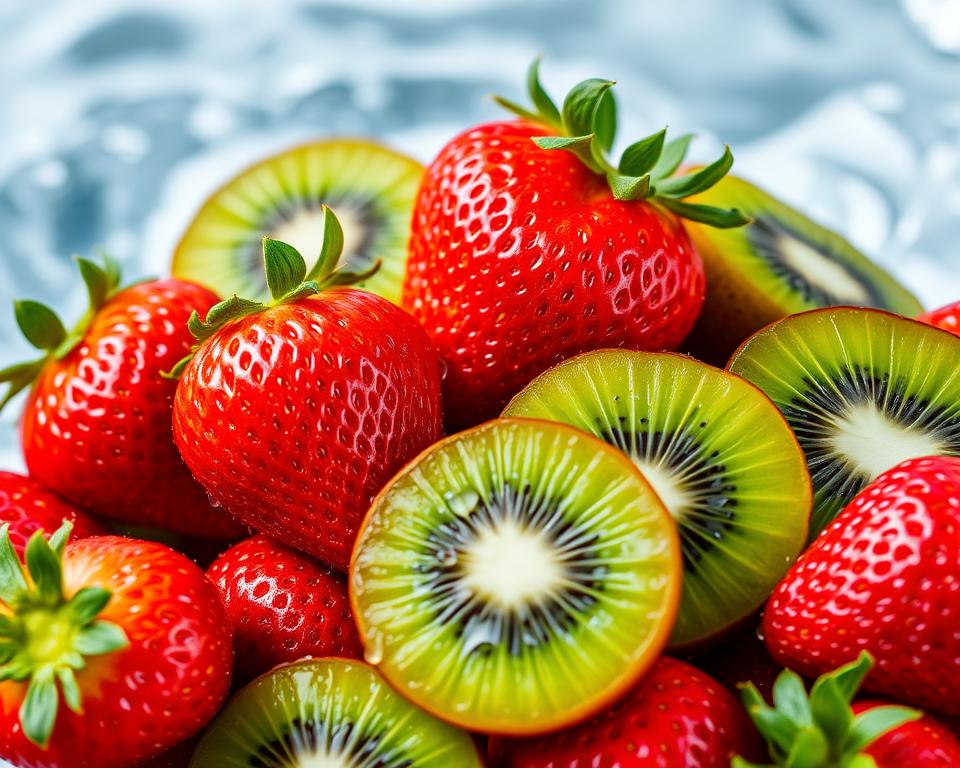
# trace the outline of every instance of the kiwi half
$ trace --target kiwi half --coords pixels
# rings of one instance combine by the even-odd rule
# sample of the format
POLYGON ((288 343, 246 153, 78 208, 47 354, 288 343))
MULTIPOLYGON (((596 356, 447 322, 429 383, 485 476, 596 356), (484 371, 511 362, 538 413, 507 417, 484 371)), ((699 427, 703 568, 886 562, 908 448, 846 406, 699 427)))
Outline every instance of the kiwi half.
POLYGON ((249 684, 233 697, 204 734, 190 762, 190 768, 365 768, 479 768, 483 765, 469 736, 416 708, 392 690, 372 667, 360 662, 329 658, 303 661, 277 668, 249 684))
POLYGON ((929 455, 960 455, 960 339, 943 330, 879 310, 856 308, 832 308, 807 312, 785 318, 754 335, 735 354, 728 369, 758 385, 783 412, 804 451, 815 491, 811 536, 817 534, 861 490, 878 475, 906 459, 929 455))
POLYGON ((766 599, 805 545, 812 493, 802 454, 782 415, 762 392, 739 377, 678 354, 601 350, 573 357, 537 377, 509 403, 503 415, 550 419, 570 424, 593 434, 626 454, 648 479, 679 526, 683 563, 683 594, 671 645, 682 646, 699 643, 753 613, 766 599))
POLYGON ((670 634, 680 594, 680 557, 675 525, 645 479, 622 454, 585 433, 563 425, 533 420, 501 419, 444 439, 412 462, 377 496, 359 534, 350 570, 350 595, 367 658, 400 693, 439 717, 472 730, 505 734, 534 734, 560 728, 593 715, 625 691, 653 664, 670 634))
POLYGON ((341 264, 361 273, 381 260, 381 269, 358 286, 399 303, 405 270, 412 207, 424 168, 414 160, 370 141, 338 139, 307 144, 275 155, 241 172, 206 201, 187 229, 175 251, 172 270, 174 275, 206 285, 222 296, 237 294, 252 299, 269 299, 262 263, 262 236, 293 244, 308 260, 308 269, 319 254, 324 232, 322 204, 329 206, 339 219, 345 236, 341 264))
POLYGON ((839 305, 875 307, 913 316, 922 310, 919 302, 908 290, 839 235, 827 229, 743 179, 728 176, 706 192, 690 200, 697 203, 736 208, 753 217, 753 222, 743 227, 723 230, 685 221, 686 228, 704 262, 707 280, 706 300, 701 315, 685 346, 698 358, 722 366, 739 344, 759 329, 787 315, 816 308, 839 305))

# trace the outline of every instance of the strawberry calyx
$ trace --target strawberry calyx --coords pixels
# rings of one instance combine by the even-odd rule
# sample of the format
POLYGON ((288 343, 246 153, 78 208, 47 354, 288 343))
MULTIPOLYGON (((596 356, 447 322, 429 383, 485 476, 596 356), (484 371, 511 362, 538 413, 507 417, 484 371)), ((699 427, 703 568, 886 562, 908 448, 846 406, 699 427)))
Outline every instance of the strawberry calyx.
POLYGON ((739 227, 750 222, 751 218, 738 210, 685 202, 685 198, 704 192, 712 187, 726 175, 733 165, 733 157, 728 145, 719 159, 704 167, 680 176, 673 175, 681 165, 693 136, 688 134, 666 142, 666 128, 631 144, 626 148, 615 166, 606 158, 614 143, 617 127, 617 109, 612 89, 614 82, 600 79, 584 80, 572 88, 559 108, 540 83, 538 59, 534 59, 528 72, 527 89, 532 105, 529 109, 497 95, 493 98, 498 104, 525 120, 546 125, 557 135, 533 138, 534 143, 542 149, 571 151, 594 173, 604 176, 614 197, 626 201, 646 200, 680 217, 719 228, 739 227))
POLYGON ((861 684, 873 666, 874 660, 868 652, 862 652, 857 660, 818 678, 808 693, 800 676, 788 669, 783 670, 774 682, 773 693, 774 707, 769 706, 752 683, 741 685, 743 705, 767 743, 772 762, 764 764, 751 763, 739 757, 734 758, 732 768, 876 768, 876 762, 863 751, 880 737, 906 723, 920 718, 922 713, 911 708, 894 705, 875 707, 855 715, 850 705, 861 684))
POLYGON ((359 272, 337 267, 341 257, 344 243, 343 229, 329 206, 322 205, 324 229, 320 255, 309 273, 304 258, 292 245, 264 236, 262 241, 266 279, 272 300, 266 303, 247 299, 235 295, 213 306, 202 320, 195 310, 188 321, 188 326, 196 341, 189 354, 180 360, 165 376, 177 379, 203 343, 229 323, 276 306, 291 303, 332 288, 354 285, 373 276, 381 266, 379 259, 369 270, 359 272))
POLYGON ((21 300, 14 303, 16 321, 27 341, 43 353, 41 357, 0 369, 0 384, 8 384, 7 389, 0 401, 0 411, 18 393, 32 384, 45 364, 52 359, 63 359, 81 340, 94 315, 121 287, 121 274, 119 264, 107 254, 101 254, 102 266, 78 255, 74 259, 87 289, 89 301, 87 310, 72 330, 68 331, 55 311, 43 303, 31 300, 21 300))
POLYGON ((111 653, 127 647, 128 641, 122 627, 97 618, 111 599, 111 591, 100 587, 84 587, 69 597, 64 594, 62 564, 64 549, 73 527, 68 521, 47 540, 40 530, 33 534, 24 551, 25 569, 12 546, 7 525, 0 528, 0 681, 28 682, 27 691, 18 713, 25 737, 44 749, 48 744, 55 724, 61 696, 68 709, 82 713, 81 693, 75 673, 85 667, 87 657, 111 653))

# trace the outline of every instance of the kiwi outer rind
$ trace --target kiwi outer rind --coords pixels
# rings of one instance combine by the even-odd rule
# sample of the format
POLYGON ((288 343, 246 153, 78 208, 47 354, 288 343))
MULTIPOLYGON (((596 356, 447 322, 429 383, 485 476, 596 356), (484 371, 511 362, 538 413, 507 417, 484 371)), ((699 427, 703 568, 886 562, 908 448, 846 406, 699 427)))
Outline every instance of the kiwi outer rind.
MULTIPOLYGON (((777 281, 759 257, 753 257, 748 234, 751 224, 741 228, 723 230, 688 221, 685 226, 704 264, 707 288, 703 309, 684 346, 698 358, 722 367, 737 347, 759 329, 787 315, 823 307, 818 303, 807 301, 795 293, 778 297, 773 287, 777 281)), ((912 293, 840 235, 816 223, 803 214, 742 178, 728 175, 710 190, 692 198, 692 202, 725 207, 735 207, 749 215, 765 214, 788 225, 791 229, 807 233, 818 242, 828 244, 832 252, 844 254, 847 263, 871 276, 873 288, 884 298, 876 307, 913 317, 922 310, 922 305, 912 293)))
MULTIPOLYGON (((889 311, 873 308, 840 306, 815 309, 791 315, 768 324, 743 342, 731 357, 727 369, 753 383, 766 393, 782 412, 785 405, 784 397, 778 394, 780 386, 762 382, 761 370, 767 369, 781 381, 786 372, 781 365, 769 370, 760 360, 752 360, 761 355, 761 346, 795 325, 812 321, 831 326, 842 344, 845 354, 850 345, 848 339, 841 339, 836 324, 839 316, 859 317, 864 324, 869 324, 873 318, 905 333, 915 333, 920 338, 908 347, 904 342, 902 360, 907 370, 921 370, 926 380, 930 371, 930 364, 922 340, 925 335, 933 343, 955 348, 953 374, 956 397, 947 401, 956 403, 956 413, 960 416, 960 338, 947 331, 889 311)), ((823 508, 827 502, 814 485, 814 509, 811 521, 810 540, 816 537, 845 506, 832 504, 826 513, 823 508)), ((797 333, 793 346, 779 345, 793 355, 812 340, 809 333, 797 333)), ((809 359, 823 372, 826 361, 824 355, 811 355, 809 359)), ((868 343, 877 342, 877 335, 866 329, 864 335, 868 343)), ((888 341, 879 357, 890 359, 891 353, 888 341)), ((938 391, 943 392, 950 384, 940 382, 938 391)), ((861 489, 869 483, 862 483, 861 489)))
MULTIPOLYGON (((678 537, 672 520, 645 478, 623 454, 583 431, 564 425, 539 419, 499 418, 447 437, 428 448, 408 463, 377 495, 359 529, 349 567, 349 595, 353 614, 368 662, 372 662, 396 690, 415 704, 442 720, 471 731, 508 736, 531 736, 564 729, 588 719, 612 705, 636 683, 654 664, 668 641, 679 605, 681 581, 681 563, 678 537), (518 426, 564 434, 568 440, 581 442, 609 460, 619 463, 624 478, 641 489, 658 510, 655 514, 663 519, 664 555, 670 566, 664 582, 662 605, 650 631, 631 660, 620 667, 619 677, 613 684, 589 697, 582 698, 564 711, 532 720, 524 720, 510 713, 493 715, 487 718, 452 711, 437 706, 424 691, 423 686, 409 686, 402 673, 390 666, 389 642, 376 639, 377 628, 371 626, 361 599, 365 581, 360 560, 372 527, 376 524, 380 508, 386 504, 394 489, 434 455, 471 436, 492 430, 518 426)), ((492 685, 490 678, 483 680, 482 686, 492 685)), ((572 685, 576 678, 568 678, 565 683, 572 685)), ((377 567, 384 567, 383 561, 378 561, 377 567)))
MULTIPOLYGON (((405 275, 410 219, 424 168, 418 161, 371 140, 347 138, 329 138, 292 147, 252 164, 235 175, 206 199, 182 235, 173 255, 172 275, 207 286, 223 297, 237 294, 249 299, 268 300, 269 294, 259 258, 250 259, 250 269, 243 270, 244 250, 258 246, 262 236, 270 233, 251 228, 243 231, 239 222, 242 217, 234 208, 254 206, 253 188, 276 187, 282 163, 299 170, 299 178, 285 180, 286 201, 294 196, 290 188, 315 186, 320 172, 309 164, 334 163, 327 155, 338 151, 363 153, 364 168, 357 168, 356 174, 383 172, 388 162, 397 166, 389 183, 369 183, 370 198, 383 201, 385 196, 376 197, 376 192, 390 189, 398 197, 383 214, 395 220, 396 226, 379 237, 391 236, 371 256, 381 260, 381 267, 373 276, 355 285, 399 304, 405 275), (250 233, 233 251, 223 240, 231 230, 250 233)), ((340 169, 340 175, 333 179, 331 170, 323 170, 327 185, 339 192, 350 193, 349 184, 360 183, 340 169)), ((303 253, 309 270, 317 258, 317 253, 303 253)), ((280 200, 268 198, 263 205, 277 209, 280 200)), ((350 241, 349 222, 341 216, 347 241, 350 241)), ((361 271, 373 265, 357 265, 361 271)), ((337 213, 335 201, 332 208, 337 213)))
POLYGON ((480 768, 484 765, 471 736, 416 708, 393 690, 376 670, 365 662, 329 657, 303 660, 280 666, 260 676, 232 697, 204 733, 191 759, 190 768, 248 768, 252 755, 248 747, 270 743, 282 734, 269 717, 270 710, 288 705, 290 718, 310 716, 310 701, 303 701, 302 693, 322 693, 321 686, 342 684, 342 690, 356 685, 355 701, 338 699, 333 714, 340 715, 352 705, 371 717, 384 717, 390 708, 396 711, 396 717, 377 726, 387 731, 420 757, 412 763, 417 768, 449 768, 454 765, 465 768, 480 768), (231 750, 241 750, 247 741, 247 751, 231 754, 231 750))
MULTIPOLYGON (((744 420, 748 419, 754 435, 764 421, 762 438, 774 449, 768 460, 757 456, 759 464, 739 469, 740 496, 736 509, 741 525, 746 507, 750 531, 766 523, 766 538, 753 542, 756 550, 718 561, 712 567, 716 579, 731 578, 725 587, 717 586, 712 595, 710 581, 696 583, 697 597, 692 596, 695 582, 686 575, 678 618, 670 642, 671 649, 697 649, 754 614, 802 551, 807 536, 812 500, 812 488, 802 452, 783 415, 762 391, 747 380, 682 354, 603 349, 576 355, 538 376, 510 401, 502 415, 556 419, 600 437, 592 420, 573 391, 581 381, 600 398, 602 384, 593 376, 602 376, 605 368, 632 381, 624 386, 624 397, 611 389, 606 394, 612 397, 606 409, 631 412, 641 397, 639 385, 657 380, 670 383, 670 395, 685 412, 686 418, 667 419, 652 406, 643 418, 659 426, 670 425, 691 428, 709 413, 688 409, 694 401, 677 390, 699 379, 696 393, 710 394, 708 387, 724 385, 720 404, 729 411, 728 429, 747 430, 744 420), (733 594, 741 598, 741 603, 726 616, 709 617, 696 605, 716 606, 733 594), (783 482, 768 511, 766 498, 774 464, 783 482), (766 578, 749 578, 761 571, 756 566, 761 563, 770 570, 766 578), (548 403, 552 396, 558 400, 556 405, 548 403), (741 587, 750 583, 749 594, 741 587), (637 387, 630 386, 635 375, 637 387)), ((712 435, 702 444, 704 452, 724 444, 722 435, 710 424, 712 435)), ((727 453, 743 453, 746 449, 726 444, 727 453)), ((616 423, 619 414, 610 412, 608 426, 616 423)), ((702 555, 708 559, 715 548, 702 555)))

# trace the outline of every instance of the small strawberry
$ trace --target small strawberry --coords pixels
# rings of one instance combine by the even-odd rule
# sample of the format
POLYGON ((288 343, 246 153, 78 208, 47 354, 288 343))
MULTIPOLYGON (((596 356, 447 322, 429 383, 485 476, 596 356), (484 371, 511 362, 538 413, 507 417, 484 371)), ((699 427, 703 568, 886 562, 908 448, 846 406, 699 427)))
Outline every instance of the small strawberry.
POLYGON ((733 695, 704 673, 683 662, 663 656, 632 692, 604 714, 569 730, 523 740, 491 739, 493 766, 504 768, 584 768, 596 766, 623 768, 728 768, 732 755, 745 752, 752 754, 757 748, 756 735, 733 695))
POLYGON ((215 588, 198 568, 180 555, 159 544, 111 536, 90 537, 67 543, 71 528, 67 522, 47 541, 39 531, 31 537, 25 551, 27 574, 23 570, 4 527, 0 537, 0 756, 21 768, 99 768, 133 765, 195 734, 214 715, 228 691, 232 658, 231 630, 215 588))
POLYGON ((424 332, 408 314, 379 296, 344 286, 366 276, 335 270, 343 244, 342 229, 328 208, 321 256, 308 276, 302 256, 291 246, 264 238, 264 252, 267 280, 273 299, 268 305, 235 297, 213 307, 202 322, 195 313, 189 324, 197 339, 196 354, 177 367, 184 372, 175 398, 174 427, 176 443, 193 474, 225 509, 257 530, 318 557, 338 569, 346 570, 358 526, 371 500, 393 473, 441 435, 440 364, 424 332))
POLYGON ((90 307, 78 325, 69 333, 52 309, 33 301, 16 302, 16 319, 28 341, 44 353, 39 359, 0 370, 0 381, 9 385, 0 408, 21 390, 32 386, 22 421, 22 448, 31 476, 67 501, 105 517, 212 538, 238 538, 244 530, 221 510, 212 508, 200 486, 192 480, 172 441, 171 414, 175 383, 160 376, 188 351, 193 339, 184 325, 194 308, 207 309, 218 300, 214 294, 195 284, 173 279, 145 282, 119 290, 119 268, 107 258, 103 268, 85 259, 76 260, 89 293, 90 307))
POLYGON ((945 726, 915 710, 881 701, 850 703, 874 662, 868 653, 862 653, 857 661, 817 678, 808 694, 801 677, 789 670, 783 670, 774 684, 774 707, 769 706, 752 684, 743 686, 743 701, 758 728, 767 741, 771 762, 758 766, 738 757, 732 762, 733 768, 820 768, 929 768, 960 765, 960 744, 945 726))
POLYGON ((320 657, 332 656, 362 659, 362 649, 352 616, 345 580, 326 565, 263 536, 256 536, 232 546, 208 568, 208 575, 218 588, 234 630, 237 678, 245 682, 277 665, 309 656, 320 657))
POLYGON ((21 557, 30 537, 38 530, 54 532, 66 521, 72 524, 71 540, 105 534, 105 530, 94 518, 64 502, 31 478, 0 470, 0 525, 8 525, 9 536, 15 551, 21 557))
POLYGON ((959 336, 960 336, 960 301, 959 301, 919 315, 917 319, 922 322, 935 326, 959 336))
POLYGON ((958 631, 960 624, 960 458, 932 457, 907 460, 881 475, 861 492, 795 563, 768 601, 762 625, 767 646, 775 660, 812 678, 868 650, 877 659, 877 667, 866 682, 866 688, 919 706, 960 715, 960 675, 958 631))
POLYGON ((628 146, 616 168, 606 158, 616 131, 616 109, 608 81, 592 79, 575 86, 559 110, 540 85, 536 61, 528 76, 532 109, 498 100, 522 119, 486 124, 467 130, 447 144, 427 170, 415 205, 408 268, 401 304, 425 327, 448 368, 443 387, 448 423, 461 428, 497 416, 510 397, 541 372, 571 355, 603 347, 657 350, 677 348, 694 324, 704 299, 704 269, 679 219, 685 217, 724 228, 747 223, 741 214, 682 201, 713 186, 733 165, 728 148, 718 162, 685 176, 670 178, 681 164, 691 136, 666 143, 664 130, 628 146))

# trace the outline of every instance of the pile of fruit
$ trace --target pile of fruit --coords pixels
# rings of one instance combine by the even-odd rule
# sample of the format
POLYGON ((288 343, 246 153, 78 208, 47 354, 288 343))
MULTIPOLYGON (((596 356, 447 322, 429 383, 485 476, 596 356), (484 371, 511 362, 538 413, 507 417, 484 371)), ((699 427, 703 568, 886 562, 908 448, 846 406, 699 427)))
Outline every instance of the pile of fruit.
POLYGON ((171 277, 124 286, 116 263, 77 258, 90 308, 72 329, 42 303, 17 301, 15 318, 38 356, 0 371, 4 400, 26 390, 21 440, 29 477, 0 472, 0 757, 19 768, 235 768, 587 768, 769 766, 840 768, 958 766, 960 749, 950 718, 960 715, 960 346, 959 309, 926 314, 912 295, 843 239, 730 172, 730 150, 704 168, 683 165, 690 137, 647 136, 612 158, 617 111, 609 80, 584 80, 558 106, 543 89, 534 63, 527 106, 500 99, 519 118, 471 128, 451 141, 428 168, 368 142, 335 140, 292 149, 245 171, 204 204, 176 250, 171 277))

